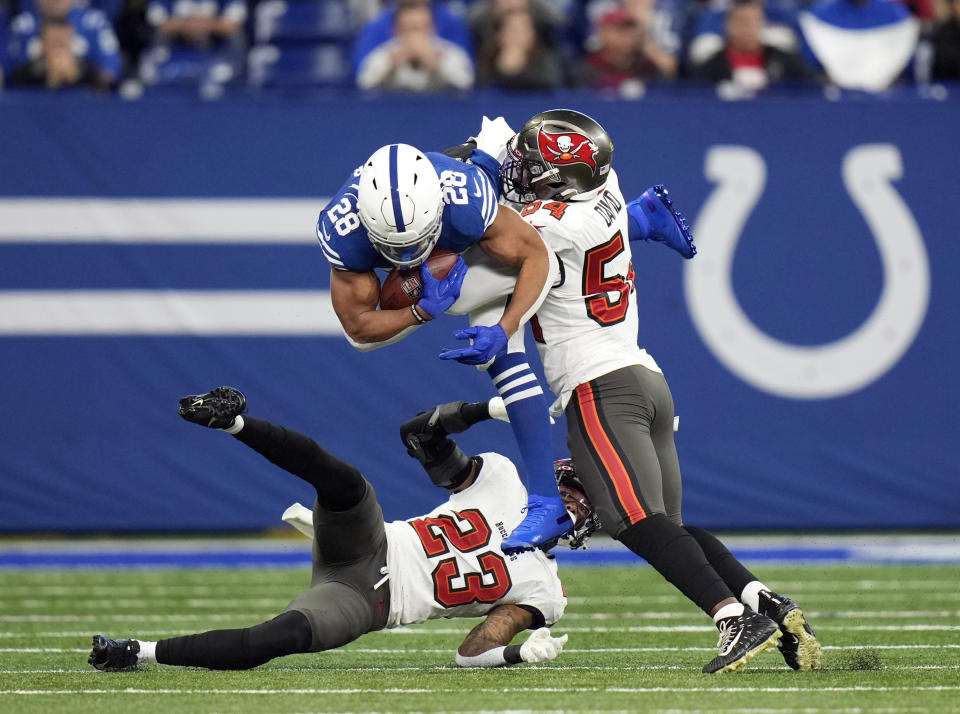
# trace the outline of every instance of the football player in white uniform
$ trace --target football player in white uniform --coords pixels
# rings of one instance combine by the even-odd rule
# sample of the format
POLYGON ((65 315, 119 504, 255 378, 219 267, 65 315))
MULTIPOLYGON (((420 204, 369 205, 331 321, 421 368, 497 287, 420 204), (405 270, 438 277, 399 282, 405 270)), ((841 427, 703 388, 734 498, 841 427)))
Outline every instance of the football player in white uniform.
POLYGON ((572 110, 553 110, 534 115, 508 143, 500 172, 504 197, 522 206, 521 215, 540 232, 561 264, 561 280, 549 292, 531 323, 548 381, 557 398, 552 410, 566 415, 568 448, 604 530, 646 561, 715 620, 720 631, 719 652, 703 672, 735 671, 760 652, 777 643, 789 665, 796 669, 811 669, 819 663, 820 645, 796 603, 769 590, 708 531, 683 524, 681 513, 681 476, 674 439, 674 404, 668 384, 654 358, 638 346, 638 319, 629 235, 631 221, 657 225, 675 224, 671 245, 687 257, 693 256, 692 238, 661 185, 650 189, 629 205, 622 196, 612 166, 613 144, 603 127, 586 115, 572 110))
MULTIPOLYGON (((247 405, 243 394, 230 387, 219 387, 205 394, 181 399, 179 414, 188 421, 227 432, 280 467, 312 484, 318 493, 311 517, 306 517, 314 543, 311 587, 293 599, 283 614, 253 627, 214 631, 154 641, 94 636, 89 663, 103 671, 130 670, 145 662, 219 669, 250 669, 282 655, 330 650, 369 632, 444 617, 484 617, 459 646, 454 661, 463 667, 486 667, 552 660, 560 653, 567 636, 553 637, 547 628, 559 619, 567 605, 554 558, 539 549, 507 556, 500 547, 502 539, 519 521, 528 496, 511 461, 494 452, 467 457, 448 436, 491 416, 488 403, 451 402, 419 415, 402 426, 401 434, 408 451, 422 463, 434 483, 450 491, 449 500, 424 516, 385 524, 373 487, 357 470, 296 431, 241 414, 247 405), (511 645, 512 638, 526 628, 535 630, 523 644, 511 645)), ((570 463, 557 463, 558 490, 577 525, 577 538, 582 541, 598 525, 570 463)))

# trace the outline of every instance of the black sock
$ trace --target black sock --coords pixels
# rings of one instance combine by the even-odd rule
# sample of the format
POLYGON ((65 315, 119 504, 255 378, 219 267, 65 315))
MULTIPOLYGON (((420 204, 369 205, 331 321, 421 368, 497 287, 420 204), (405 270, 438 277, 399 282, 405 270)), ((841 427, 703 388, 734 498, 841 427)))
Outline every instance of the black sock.
POLYGON ((642 557, 686 596, 708 614, 721 601, 728 598, 738 599, 712 567, 695 539, 682 527, 675 524, 663 514, 654 514, 627 528, 618 539, 632 551, 642 557))
POLYGON ((338 458, 321 447, 312 439, 296 431, 255 418, 244 416, 244 427, 235 437, 262 455, 276 465, 310 483, 317 490, 317 497, 321 507, 331 511, 346 511, 359 504, 366 491, 366 481, 356 468, 338 458))
POLYGON ((238 670, 256 667, 276 657, 309 651, 312 641, 312 629, 306 617, 298 611, 289 611, 269 621, 249 628, 211 631, 203 633, 171 638, 158 641, 156 651, 157 662, 162 664, 203 667, 220 670, 238 670))
POLYGON ((685 525, 684 529, 694 537, 703 551, 712 567, 720 576, 731 590, 739 596, 747 584, 758 579, 755 575, 739 562, 722 542, 708 531, 698 527, 685 525))

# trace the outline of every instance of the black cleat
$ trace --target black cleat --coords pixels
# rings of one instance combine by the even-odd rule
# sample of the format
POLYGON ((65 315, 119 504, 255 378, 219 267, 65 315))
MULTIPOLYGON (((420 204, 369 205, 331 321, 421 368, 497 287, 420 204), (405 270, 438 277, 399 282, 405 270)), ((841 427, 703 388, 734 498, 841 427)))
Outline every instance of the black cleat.
POLYGON ((100 671, 131 671, 137 668, 140 645, 137 640, 129 639, 114 640, 103 635, 94 635, 92 641, 93 647, 87 662, 100 671))
POLYGON ((778 647, 787 664, 794 670, 809 670, 818 668, 821 658, 821 646, 813 630, 806 621, 802 611, 797 603, 791 599, 781 595, 767 591, 760 591, 759 596, 759 612, 777 622, 783 635, 778 643, 778 647))
POLYGON ((185 420, 211 428, 224 429, 233 425, 235 417, 244 412, 246 408, 246 401, 244 395, 237 389, 227 386, 222 386, 214 389, 204 394, 188 396, 180 399, 178 413, 185 420))
POLYGON ((761 652, 777 643, 781 636, 777 622, 746 607, 744 613, 740 616, 724 618, 717 625, 720 632, 718 643, 718 656, 702 668, 703 673, 738 671, 744 668, 748 661, 761 652))

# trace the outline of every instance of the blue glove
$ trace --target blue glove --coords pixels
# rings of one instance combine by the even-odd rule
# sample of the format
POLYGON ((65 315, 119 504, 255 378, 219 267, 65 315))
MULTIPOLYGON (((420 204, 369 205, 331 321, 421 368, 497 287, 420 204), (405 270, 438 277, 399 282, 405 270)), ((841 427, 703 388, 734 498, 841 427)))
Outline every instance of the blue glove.
POLYGON ((446 311, 459 297, 462 283, 467 271, 467 266, 462 257, 458 257, 457 261, 444 278, 438 280, 433 277, 425 262, 420 267, 420 274, 422 285, 422 295, 417 304, 418 310, 427 313, 431 318, 435 318, 446 311))
POLYGON ((661 183, 648 189, 640 196, 627 204, 630 240, 652 240, 664 243, 678 252, 685 258, 692 258, 697 252, 692 234, 683 215, 675 208, 667 190, 661 183))
POLYGON ((453 359, 465 364, 480 365, 488 363, 506 349, 508 340, 506 333, 500 325, 497 324, 491 327, 479 326, 471 327, 455 331, 454 337, 458 339, 473 339, 473 345, 462 349, 443 349, 438 357, 446 360, 453 359))

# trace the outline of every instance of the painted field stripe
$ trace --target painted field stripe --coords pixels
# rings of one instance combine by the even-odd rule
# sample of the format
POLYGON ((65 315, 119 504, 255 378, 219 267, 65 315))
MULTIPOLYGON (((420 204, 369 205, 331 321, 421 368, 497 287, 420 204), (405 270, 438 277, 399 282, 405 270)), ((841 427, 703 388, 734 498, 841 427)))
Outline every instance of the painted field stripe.
MULTIPOLYGON (((38 615, 0 615, 0 622, 83 622, 100 624, 118 622, 146 623, 151 622, 224 621, 262 619, 267 613, 261 611, 245 613, 218 613, 202 614, 194 613, 151 615, 128 614, 38 615)), ((715 632, 715 628, 707 623, 675 625, 587 626, 562 627, 565 632, 576 633, 690 633, 715 632)), ((887 625, 851 625, 823 620, 816 623, 818 629, 837 631, 877 632, 894 631, 927 631, 960 632, 960 625, 930 623, 887 625)), ((463 627, 435 627, 428 624, 415 628, 403 627, 381 630, 378 634, 397 636, 461 635, 470 630, 466 622, 463 627)))
MULTIPOLYGON (((564 648, 564 652, 578 654, 631 653, 656 652, 716 652, 716 647, 702 646, 664 646, 652 647, 564 648)), ((868 649, 887 650, 910 650, 921 649, 928 650, 951 649, 960 649, 960 643, 946 643, 942 644, 888 644, 862 645, 824 645, 822 649, 839 651, 868 649)), ((348 647, 339 649, 315 653, 321 655, 332 655, 338 653, 363 654, 444 654, 452 652, 451 648, 361 648, 348 647)), ((50 653, 89 652, 91 648, 38 648, 34 647, 22 648, 10 647, 12 648, 0 648, 0 652, 19 653, 50 653)), ((89 632, 83 634, 89 637, 89 632)))
MULTIPOLYGON (((564 666, 540 664, 535 668, 539 671, 587 671, 608 672, 631 671, 690 671, 691 665, 568 665, 564 666)), ((405 672, 409 671, 424 672, 457 667, 452 664, 412 666, 374 666, 336 667, 337 672, 405 672)), ((85 668, 29 669, 0 669, 0 674, 97 674, 97 670, 89 666, 85 668)), ((910 671, 921 670, 960 670, 960 665, 886 665, 881 669, 910 671)), ((758 666, 751 664, 750 672, 781 672, 787 669, 787 665, 775 666, 758 666)), ((260 670, 264 672, 304 672, 305 667, 267 667, 260 670)), ((510 672, 522 672, 522 669, 511 669, 510 672)), ((443 650, 443 654, 451 654, 451 650, 443 650)))
POLYGON ((224 243, 275 243, 316 244, 315 230, 320 210, 329 201, 325 196, 314 199, 274 199, 252 198, 221 199, 96 199, 33 198, 0 199, 0 243, 22 242, 224 243))
MULTIPOLYGON (((61 291, 0 291, 0 335, 42 336, 57 335, 318 335, 341 336, 343 331, 332 307, 328 291, 269 291, 65 290, 61 291)), ((9 551, 0 554, 0 561, 6 566, 39 564, 49 560, 51 564, 97 565, 111 554, 65 554, 9 551)), ((124 558, 147 564, 178 564, 175 554, 163 559, 161 554, 132 553, 124 558)), ((303 554, 287 553, 287 562, 301 562, 303 554)), ((274 562, 281 561, 281 554, 274 551, 269 554, 274 562)), ((214 553, 207 557, 218 563, 214 553)), ((189 554, 179 553, 181 561, 189 554)))
MULTIPOLYGON (((155 602, 168 608, 172 598, 177 598, 186 606, 193 608, 207 607, 222 610, 247 607, 274 607, 278 602, 286 604, 291 596, 292 583, 290 588, 269 588, 273 593, 252 594, 248 597, 225 597, 226 588, 204 586, 193 591, 185 588, 154 588, 150 587, 119 589, 115 592, 107 588, 84 588, 82 593, 71 594, 70 601, 73 607, 96 610, 103 609, 120 610, 126 608, 149 610, 155 602), (105 600, 104 595, 112 596, 105 600)), ((845 618, 868 619, 892 618, 945 617, 960 617, 960 609, 949 608, 921 610, 905 609, 886 609, 842 610, 829 607, 826 602, 833 602, 836 598, 820 596, 816 598, 817 608, 805 607, 804 611, 809 615, 821 618, 845 618)), ((610 612, 594 610, 582 613, 575 610, 583 605, 593 606, 611 604, 600 600, 600 598, 569 598, 565 620, 576 619, 700 619, 688 610, 661 610, 610 612)), ((11 597, 0 598, 0 611, 46 609, 52 604, 60 603, 68 592, 58 593, 44 590, 42 586, 18 588, 0 586, 0 590, 11 597)), ((685 604, 686 600, 678 595, 644 598, 631 602, 628 596, 615 602, 619 605, 642 604, 656 605, 685 604)), ((959 593, 936 593, 936 599, 960 601, 959 593)), ((872 594, 857 592, 856 597, 858 602, 872 594)), ((890 600, 886 594, 873 594, 878 599, 890 600)), ((843 595, 843 604, 849 604, 849 595, 843 595)), ((916 600, 914 595, 904 595, 904 599, 916 600)))
MULTIPOLYGON (((823 620, 854 619, 890 619, 951 618, 960 617, 960 609, 910 611, 906 610, 858 611, 819 610, 803 608, 807 616, 823 620)), ((652 611, 648 612, 565 612, 562 621, 649 620, 688 620, 692 625, 703 619, 688 612, 652 611)), ((208 599, 188 598, 183 601, 182 606, 189 609, 209 608, 217 610, 220 614, 229 615, 231 610, 245 608, 275 608, 278 604, 285 605, 290 601, 290 595, 280 595, 270 598, 212 598, 208 599)), ((80 609, 105 610, 117 611, 126 608, 137 611, 149 608, 149 603, 161 603, 168 609, 171 603, 169 597, 144 597, 105 602, 89 601, 81 599, 72 600, 71 605, 80 609)), ((56 598, 24 600, 0 600, 0 609, 10 610, 14 608, 44 610, 61 601, 56 598)), ((168 613, 165 617, 177 617, 177 613, 168 613)), ((95 616, 92 612, 84 616, 95 616)))
MULTIPOLYGON (((76 592, 76 586, 46 585, 35 580, 34 584, 26 585, 0 584, 0 591, 8 597, 1 602, 14 603, 18 597, 35 600, 48 599, 52 601, 63 595, 69 595, 72 602, 80 602, 78 596, 83 595, 92 599, 107 595, 148 601, 154 599, 169 603, 171 597, 217 596, 226 591, 230 584, 169 586, 158 585, 153 582, 145 582, 139 585, 110 587, 104 586, 84 585, 82 594, 76 592)), ((568 611, 565 617, 571 617, 570 609, 585 605, 669 605, 689 602, 680 594, 670 595, 632 596, 568 596, 568 611)), ((275 584, 249 583, 244 587, 249 591, 267 591, 266 596, 274 592, 276 598, 289 600, 292 588, 299 587, 301 578, 290 579, 289 585, 275 584)), ((911 592, 871 591, 856 590, 856 597, 859 602, 865 599, 874 599, 887 601, 896 599, 916 601, 916 594, 911 592)), ((850 592, 814 595, 823 612, 834 614, 834 610, 824 610, 824 604, 836 600, 844 604, 849 604, 850 592)), ((938 601, 960 601, 960 591, 932 593, 938 601)), ((149 573, 140 573, 137 578, 143 578, 149 573)), ((865 612, 862 616, 869 617, 871 613, 865 612)), ((925 588, 929 595, 933 588, 925 588)), ((296 569, 297 576, 301 575, 301 571, 296 569)))
MULTIPOLYGON (((247 689, 140 689, 135 688, 115 689, 0 690, 0 695, 33 695, 118 694, 151 695, 165 694, 176 695, 191 694, 299 695, 410 694, 453 694, 460 695, 465 692, 472 692, 498 694, 549 693, 694 693, 702 692, 718 693, 886 692, 909 692, 960 691, 960 685, 932 685, 926 686, 779 687, 565 687, 481 688, 473 689, 466 687, 448 688, 359 688, 329 689, 307 688, 247 689)), ((451 672, 472 671, 451 668, 451 672)))

